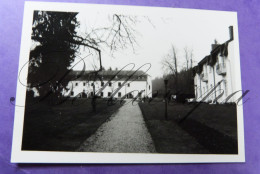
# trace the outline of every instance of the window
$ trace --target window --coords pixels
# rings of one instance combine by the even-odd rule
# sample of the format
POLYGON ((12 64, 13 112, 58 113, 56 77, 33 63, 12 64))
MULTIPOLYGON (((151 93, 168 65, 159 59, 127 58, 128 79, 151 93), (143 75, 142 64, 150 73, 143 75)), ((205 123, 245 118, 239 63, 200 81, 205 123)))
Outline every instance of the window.
POLYGON ((110 81, 109 84, 110 88, 112 85, 112 83, 110 81))
POLYGON ((84 86, 87 84, 84 82, 83 85, 84 86))
POLYGON ((91 86, 94 86, 94 83, 91 83, 91 86))
POLYGON ((75 95, 74 94, 73 90, 72 92, 71 90, 71 96, 75 95))
POLYGON ((101 97, 103 97, 103 92, 101 92, 101 97))
POLYGON ((78 83, 75 83, 75 86, 78 86, 78 83))
POLYGON ((121 82, 118 82, 118 86, 121 87, 121 82))
POLYGON ((128 87, 130 87, 130 83, 128 83, 128 87))
POLYGON ((119 92, 118 95, 118 97, 121 97, 121 92, 119 92))
POLYGON ((104 82, 101 82, 101 86, 104 86, 104 82))
POLYGON ((150 84, 149 86, 149 91, 150 89, 150 84))
POLYGON ((111 95, 111 92, 108 92, 108 97, 112 96, 111 95))

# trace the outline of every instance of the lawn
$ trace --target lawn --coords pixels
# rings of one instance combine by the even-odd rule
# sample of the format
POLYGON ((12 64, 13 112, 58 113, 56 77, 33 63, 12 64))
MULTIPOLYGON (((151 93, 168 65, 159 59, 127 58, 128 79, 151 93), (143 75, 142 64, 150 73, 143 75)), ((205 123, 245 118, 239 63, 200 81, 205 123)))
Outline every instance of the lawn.
POLYGON ((149 103, 139 103, 139 105, 143 114, 146 124, 151 135, 158 153, 173 153, 204 154, 237 154, 238 150, 237 143, 237 128, 236 105, 213 105, 202 103, 192 112, 188 116, 184 121, 180 122, 195 106, 197 104, 188 104, 170 103, 168 106, 168 121, 165 120, 165 103, 160 101, 149 103))
POLYGON ((118 103, 112 106, 108 106, 106 101, 102 99, 97 99, 96 112, 92 111, 91 99, 78 99, 74 102, 69 100, 62 104, 54 106, 49 104, 46 102, 41 102, 29 107, 26 107, 24 121, 23 139, 22 146, 22 150, 56 151, 72 151, 76 150, 85 139, 89 137, 114 113, 121 107, 118 103))

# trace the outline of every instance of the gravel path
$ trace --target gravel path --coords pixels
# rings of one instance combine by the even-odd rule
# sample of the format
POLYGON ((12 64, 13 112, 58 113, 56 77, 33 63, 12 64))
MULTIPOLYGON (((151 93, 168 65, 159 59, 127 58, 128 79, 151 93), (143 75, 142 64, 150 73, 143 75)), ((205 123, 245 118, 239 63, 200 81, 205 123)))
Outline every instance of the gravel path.
POLYGON ((139 153, 156 153, 155 148, 150 134, 147 129, 140 109, 136 102, 133 106, 132 103, 128 103, 120 108, 118 112, 111 116, 110 120, 104 123, 92 136, 85 140, 85 141, 80 147, 77 151, 94 152, 121 152, 128 153, 126 152, 139 153))

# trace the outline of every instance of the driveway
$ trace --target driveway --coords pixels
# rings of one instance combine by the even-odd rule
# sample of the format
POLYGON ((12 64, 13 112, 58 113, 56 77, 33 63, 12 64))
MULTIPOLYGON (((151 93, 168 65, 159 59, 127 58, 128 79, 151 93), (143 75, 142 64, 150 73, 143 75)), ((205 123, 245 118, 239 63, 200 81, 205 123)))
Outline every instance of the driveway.
POLYGON ((97 131, 90 137, 84 141, 84 142, 77 151, 94 152, 106 152, 143 153, 156 153, 155 148, 150 134, 146 126, 140 109, 137 103, 132 104, 132 102, 126 101, 126 104, 121 107, 118 112, 112 115, 109 120, 99 127, 97 131))

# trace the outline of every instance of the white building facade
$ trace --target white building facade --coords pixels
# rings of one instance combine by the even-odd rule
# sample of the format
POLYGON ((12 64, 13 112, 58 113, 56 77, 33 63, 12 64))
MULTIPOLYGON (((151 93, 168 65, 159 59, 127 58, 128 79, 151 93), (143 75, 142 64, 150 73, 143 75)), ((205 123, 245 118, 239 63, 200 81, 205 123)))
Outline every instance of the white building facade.
POLYGON ((101 71, 96 73, 90 72, 84 72, 82 73, 78 71, 73 71, 71 75, 72 79, 76 79, 69 82, 67 87, 69 90, 63 94, 66 96, 83 98, 85 97, 87 98, 95 96, 102 98, 111 98, 109 97, 118 98, 124 98, 145 97, 152 98, 152 86, 151 77, 147 74, 141 71, 127 71, 107 70, 101 71), (79 78, 72 78, 75 77, 79 76, 79 78))
POLYGON ((222 102, 234 102, 232 97, 226 101, 227 97, 231 95, 234 91, 233 90, 233 84, 235 84, 234 80, 231 75, 234 74, 234 65, 232 64, 232 60, 234 57, 234 42, 231 42, 234 40, 233 35, 233 27, 231 26, 229 27, 230 39, 222 44, 212 44, 212 50, 210 54, 200 61, 196 67, 194 67, 194 87, 196 99, 198 101, 202 101, 203 97, 204 98, 203 102, 213 103, 222 102), (216 88, 214 91, 206 97, 206 96, 215 86, 216 88))

